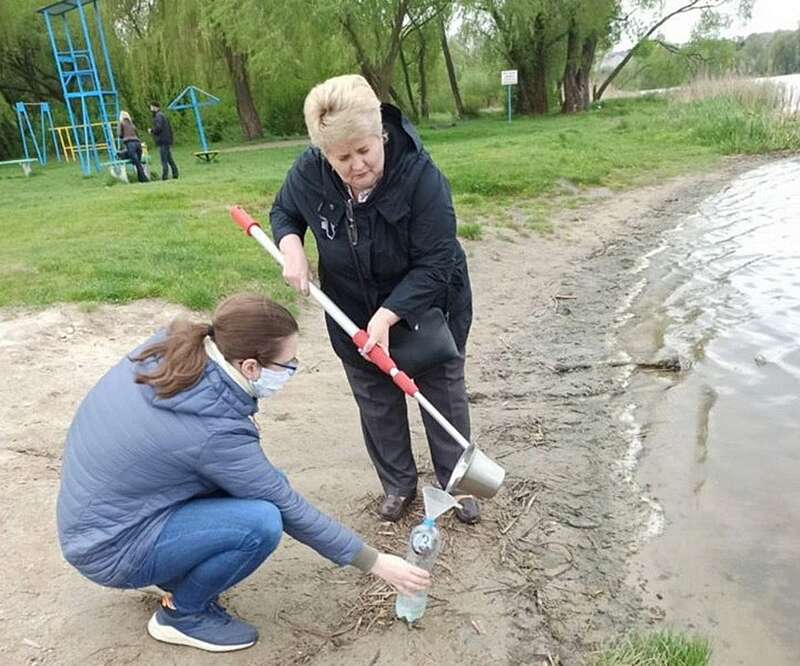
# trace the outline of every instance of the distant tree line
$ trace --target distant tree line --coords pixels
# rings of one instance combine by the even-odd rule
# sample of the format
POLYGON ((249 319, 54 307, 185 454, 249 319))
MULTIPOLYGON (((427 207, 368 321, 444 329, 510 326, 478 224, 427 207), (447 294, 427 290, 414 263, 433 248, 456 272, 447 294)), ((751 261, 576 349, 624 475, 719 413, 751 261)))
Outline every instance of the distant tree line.
POLYGON ((715 77, 725 75, 764 77, 800 73, 800 27, 796 30, 754 34, 742 39, 726 39, 703 37, 696 37, 686 44, 677 45, 660 38, 648 40, 639 45, 628 67, 621 73, 616 82, 617 86, 624 89, 647 89, 679 86, 701 76, 715 77))

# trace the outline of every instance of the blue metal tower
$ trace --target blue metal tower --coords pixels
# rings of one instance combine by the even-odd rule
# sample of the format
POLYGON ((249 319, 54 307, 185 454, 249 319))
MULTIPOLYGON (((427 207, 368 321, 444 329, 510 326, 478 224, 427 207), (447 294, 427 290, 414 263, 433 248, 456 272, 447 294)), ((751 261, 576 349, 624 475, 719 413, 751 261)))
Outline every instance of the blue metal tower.
POLYGON ((98 149, 107 151, 110 159, 115 159, 115 139, 109 116, 115 120, 119 115, 119 101, 97 0, 62 0, 37 11, 44 16, 71 126, 73 138, 83 173, 89 176, 93 168, 98 171, 101 167, 98 149), (98 68, 95 41, 99 46, 103 68, 98 68), (90 28, 89 14, 93 14, 94 34, 90 28), (57 37, 59 26, 63 34, 62 40, 57 37), (98 134, 103 140, 98 142, 98 134))

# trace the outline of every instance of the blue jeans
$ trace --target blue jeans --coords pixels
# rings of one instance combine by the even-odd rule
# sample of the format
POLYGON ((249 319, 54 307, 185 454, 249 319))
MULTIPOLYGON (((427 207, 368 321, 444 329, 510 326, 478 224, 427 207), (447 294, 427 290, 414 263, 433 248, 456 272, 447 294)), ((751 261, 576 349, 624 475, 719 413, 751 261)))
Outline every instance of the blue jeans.
POLYGON ((260 500, 212 497, 190 500, 173 514, 165 525, 150 555, 126 586, 135 588, 156 585, 172 593, 177 611, 184 613, 201 612, 221 593, 244 579, 259 567, 277 547, 283 531, 281 514, 273 504, 260 500))

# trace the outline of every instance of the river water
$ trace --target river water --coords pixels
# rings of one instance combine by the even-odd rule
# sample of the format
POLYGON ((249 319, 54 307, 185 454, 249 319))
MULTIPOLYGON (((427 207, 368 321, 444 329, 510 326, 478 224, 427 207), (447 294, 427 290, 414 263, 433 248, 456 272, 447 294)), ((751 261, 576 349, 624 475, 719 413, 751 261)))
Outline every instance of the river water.
POLYGON ((622 414, 631 434, 631 454, 640 460, 635 477, 651 510, 644 542, 634 565, 636 581, 647 579, 652 602, 665 608, 667 623, 711 637, 716 665, 765 664, 776 666, 800 664, 800 157, 775 161, 742 175, 663 236, 658 247, 635 268, 637 286, 624 310, 621 341, 633 360, 678 354, 689 368, 679 373, 636 372, 630 378, 633 398, 622 414))

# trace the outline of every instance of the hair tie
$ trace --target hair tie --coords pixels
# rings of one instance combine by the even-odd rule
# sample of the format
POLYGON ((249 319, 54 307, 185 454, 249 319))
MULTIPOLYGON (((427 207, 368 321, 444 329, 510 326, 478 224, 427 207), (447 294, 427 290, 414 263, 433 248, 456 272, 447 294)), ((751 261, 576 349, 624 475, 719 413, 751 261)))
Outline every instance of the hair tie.
POLYGON ((214 337, 214 330, 213 325, 209 324, 207 328, 206 335, 212 338, 214 337))

